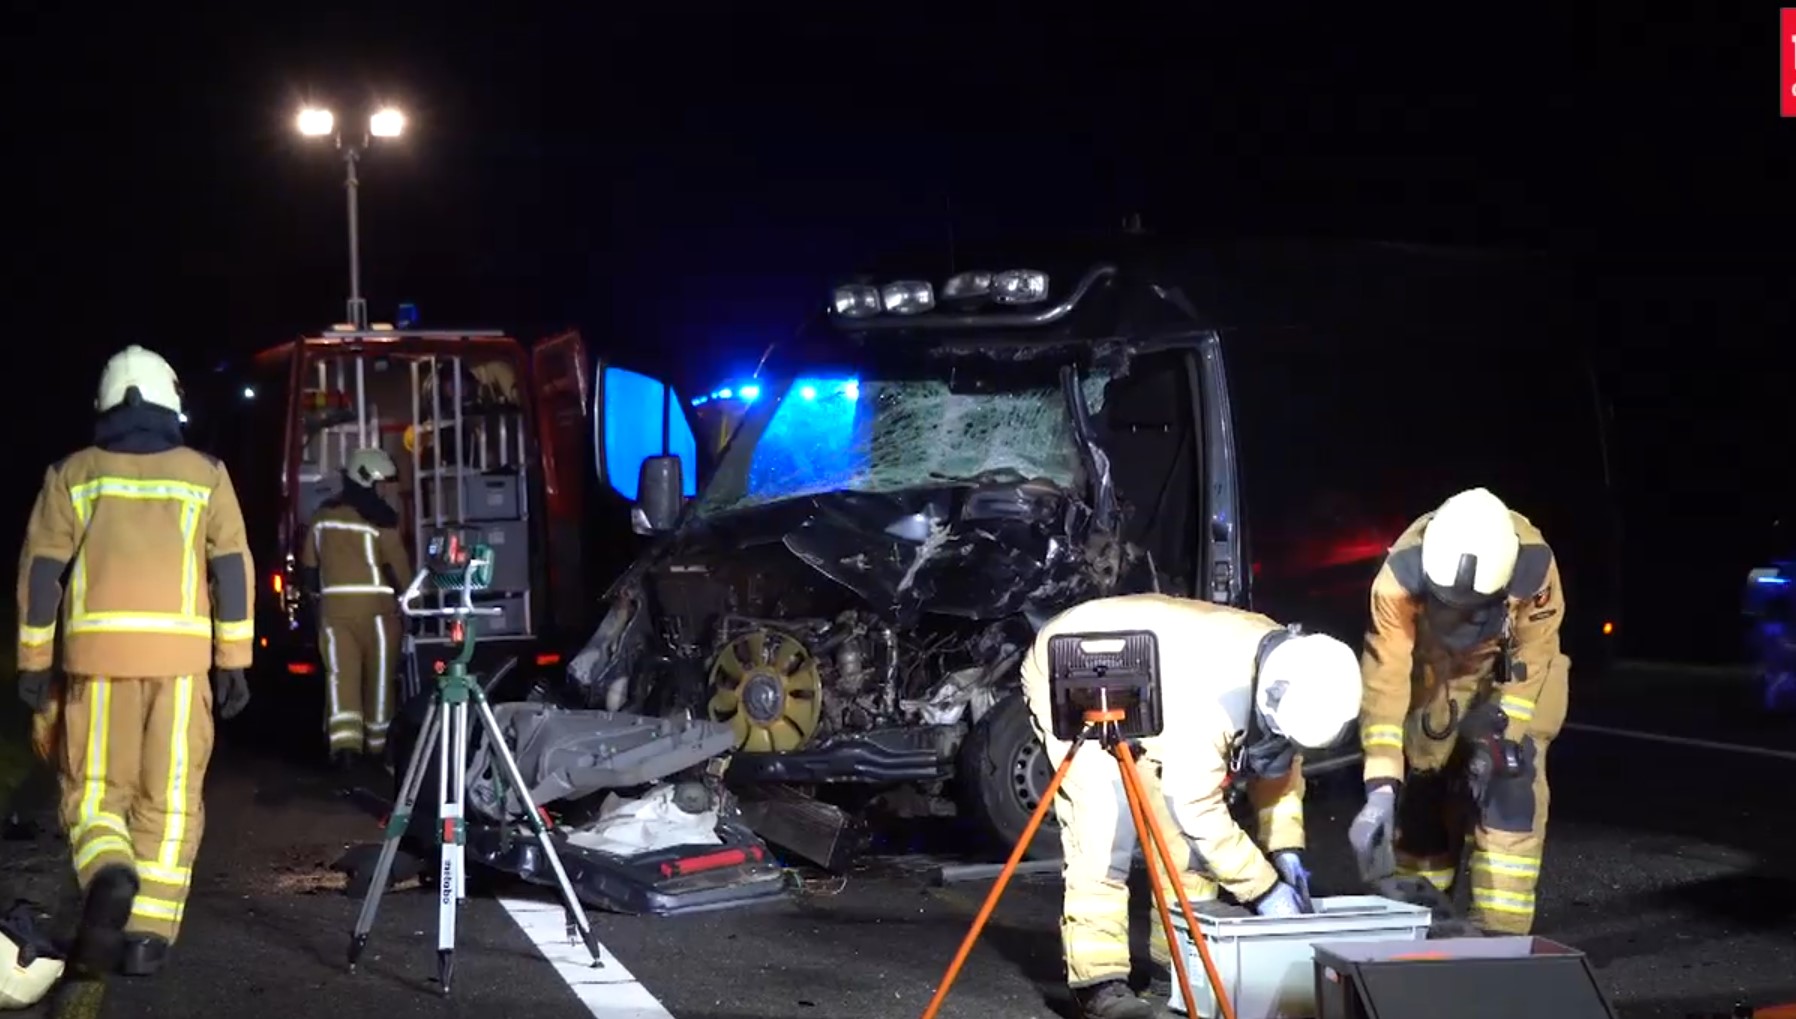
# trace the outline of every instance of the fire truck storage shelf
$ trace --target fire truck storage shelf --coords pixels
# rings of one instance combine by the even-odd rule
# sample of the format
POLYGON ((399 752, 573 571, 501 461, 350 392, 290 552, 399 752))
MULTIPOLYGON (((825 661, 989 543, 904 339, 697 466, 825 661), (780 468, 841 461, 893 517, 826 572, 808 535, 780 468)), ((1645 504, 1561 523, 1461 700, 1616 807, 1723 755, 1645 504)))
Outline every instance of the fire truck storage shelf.
MULTIPOLYGON (((532 558, 527 462, 529 451, 524 410, 515 389, 473 370, 472 357, 431 354, 384 354, 348 352, 319 359, 303 402, 308 438, 300 469, 299 510, 307 518, 342 488, 341 470, 355 449, 378 444, 392 456, 399 469, 398 499, 404 537, 416 563, 422 562, 430 535, 450 530, 493 547, 496 557, 492 588, 476 597, 477 603, 502 607, 504 614, 479 619, 482 637, 524 637, 534 634, 531 600, 532 558)), ((448 622, 431 619, 418 639, 426 644, 448 641, 448 622)), ((425 596, 432 605, 447 606, 452 595, 439 593, 425 596)))

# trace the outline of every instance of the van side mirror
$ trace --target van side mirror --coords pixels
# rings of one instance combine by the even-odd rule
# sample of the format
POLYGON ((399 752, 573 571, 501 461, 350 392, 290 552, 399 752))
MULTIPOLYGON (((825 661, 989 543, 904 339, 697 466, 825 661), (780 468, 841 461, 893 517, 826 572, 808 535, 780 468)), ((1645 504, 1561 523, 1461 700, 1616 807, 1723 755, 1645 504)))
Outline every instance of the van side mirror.
POLYGON ((673 530, 677 524, 684 503, 683 490, 683 466, 679 456, 659 455, 645 458, 639 468, 638 500, 631 513, 633 529, 639 534, 656 534, 673 530))

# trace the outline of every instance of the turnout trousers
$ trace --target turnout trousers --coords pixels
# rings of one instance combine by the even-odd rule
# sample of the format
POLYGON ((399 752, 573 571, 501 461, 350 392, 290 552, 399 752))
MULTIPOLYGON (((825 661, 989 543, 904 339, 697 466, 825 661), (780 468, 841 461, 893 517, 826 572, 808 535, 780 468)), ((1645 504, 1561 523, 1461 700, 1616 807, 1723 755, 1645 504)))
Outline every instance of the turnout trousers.
POLYGON ((118 863, 133 868, 140 882, 126 931, 161 936, 173 944, 179 932, 192 880, 192 866, 204 832, 205 816, 202 789, 214 746, 212 691, 208 676, 136 679, 70 676, 63 686, 59 733, 51 752, 60 784, 60 819, 71 845, 78 882, 83 892, 100 868, 118 863))
MULTIPOLYGON (((1131 904, 1127 882, 1138 840, 1124 791, 1118 761, 1093 739, 1079 751, 1056 797, 1054 808, 1062 841, 1064 896, 1060 927, 1069 987, 1085 987, 1129 977, 1131 969, 1129 933, 1131 904)), ((1218 887, 1172 815, 1158 762, 1137 757, 1135 768, 1142 784, 1146 807, 1181 867, 1177 877, 1192 904, 1218 898, 1218 887)), ((1280 800, 1278 787, 1271 784, 1255 794, 1258 823, 1257 841, 1265 846, 1273 827, 1290 819, 1278 816, 1281 810, 1301 810, 1300 799, 1280 800)), ((1163 967, 1171 965, 1171 952, 1157 915, 1148 923, 1150 960, 1163 967)), ((1058 768, 1071 746, 1037 730, 1054 768, 1058 768)), ((1179 909, 1171 878, 1156 859, 1162 891, 1175 916, 1179 909)))
POLYGON ((401 632, 397 615, 387 612, 364 614, 327 616, 320 621, 319 643, 326 670, 326 730, 329 752, 365 753, 374 757, 384 753, 396 697, 396 670, 401 650, 401 632))
POLYGON ((1485 671, 1451 677, 1441 692, 1428 666, 1420 667, 1404 735, 1407 774, 1400 793, 1395 848, 1399 875, 1421 877, 1444 893, 1453 894, 1469 835, 1469 919, 1483 930, 1504 934, 1528 934, 1532 929, 1549 812, 1548 749, 1564 723, 1568 700, 1569 658, 1562 654, 1554 658, 1547 680, 1532 701, 1492 688, 1485 671), (1482 693, 1495 698, 1511 720, 1523 726, 1521 739, 1533 743, 1533 765, 1514 777, 1495 779, 1483 805, 1474 802, 1465 767, 1467 756, 1455 730, 1447 731, 1449 718, 1463 718, 1482 693))

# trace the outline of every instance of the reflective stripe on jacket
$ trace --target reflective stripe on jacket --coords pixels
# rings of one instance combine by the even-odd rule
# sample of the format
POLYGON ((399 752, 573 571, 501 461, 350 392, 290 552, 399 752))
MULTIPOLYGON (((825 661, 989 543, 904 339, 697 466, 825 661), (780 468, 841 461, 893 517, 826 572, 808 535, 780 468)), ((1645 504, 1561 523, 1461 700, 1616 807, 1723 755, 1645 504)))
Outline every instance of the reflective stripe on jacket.
POLYGON ((1428 640, 1420 621, 1426 591, 1420 565, 1421 540, 1432 512, 1416 520, 1392 545, 1371 587, 1370 622, 1362 653, 1363 694, 1360 730, 1366 781, 1401 781, 1405 775, 1404 736, 1407 715, 1425 706, 1436 691, 1421 688, 1418 662, 1434 664, 1437 684, 1469 670, 1482 673, 1499 660, 1503 632, 1508 634, 1513 656, 1500 703, 1510 718, 1507 738, 1516 739, 1531 728, 1535 700, 1559 651, 1564 602, 1557 564, 1541 532, 1524 515, 1510 511, 1521 548, 1499 622, 1492 635, 1473 646, 1455 651, 1428 640))
POLYGON ((394 611, 398 592, 394 585, 410 582, 407 552, 396 528, 373 526, 349 504, 334 501, 320 508, 311 521, 311 529, 301 551, 301 566, 317 570, 323 614, 335 617, 358 616, 394 611))
POLYGON ((228 471, 220 462, 185 446, 148 454, 118 453, 90 446, 49 468, 28 522, 18 584, 20 612, 19 669, 39 670, 51 667, 59 617, 64 645, 63 669, 70 674, 127 678, 203 675, 212 668, 247 668, 252 662, 254 567, 241 512, 228 471))

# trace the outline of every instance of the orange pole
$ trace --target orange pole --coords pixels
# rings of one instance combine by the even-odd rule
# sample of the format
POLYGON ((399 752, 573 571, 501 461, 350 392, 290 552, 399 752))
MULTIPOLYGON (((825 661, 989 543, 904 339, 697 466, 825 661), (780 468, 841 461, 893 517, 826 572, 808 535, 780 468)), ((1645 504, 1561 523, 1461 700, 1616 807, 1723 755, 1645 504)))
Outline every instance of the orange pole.
MULTIPOLYGON (((1145 822, 1147 839, 1153 848, 1143 851, 1146 856, 1158 855, 1166 868, 1192 940, 1197 949, 1215 997, 1221 1019, 1236 1019, 1232 1003, 1225 989, 1182 882, 1176 878, 1180 871, 1173 858, 1166 837, 1152 813, 1142 810, 1140 820, 1145 822)), ((1115 752, 1126 786, 1133 788, 1135 796, 1144 802, 1144 792, 1132 753, 1126 742, 1118 741, 1115 752)), ((1168 942, 1181 980, 1186 982, 1182 988, 1190 1015, 1197 1016, 1193 995, 1182 965, 1182 956, 1172 935, 1169 910, 1161 896, 1158 907, 1168 928, 1168 942)), ((1160 895, 1160 888, 1155 884, 1156 896, 1160 895)))
MULTIPOLYGON (((1156 848, 1153 843, 1145 801, 1141 787, 1134 781, 1125 765, 1125 745, 1119 741, 1114 753, 1137 837, 1143 851, 1144 863, 1153 900, 1166 937, 1171 963, 1189 1015, 1194 1019, 1198 1015, 1194 994, 1182 953, 1178 948, 1178 941, 1160 879, 1161 862, 1157 862, 1156 848)), ((1178 870, 1167 865, 1167 881, 1178 884, 1178 870)))
POLYGON ((965 963, 976 940, 988 920, 1028 846, 1045 818, 1082 742, 1082 738, 1074 743, 1044 792, 1040 803, 1032 815, 993 887, 956 953, 937 990, 922 1015, 922 1019, 935 1019, 952 985, 965 963))

